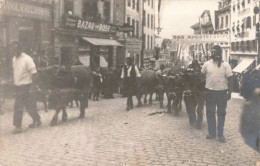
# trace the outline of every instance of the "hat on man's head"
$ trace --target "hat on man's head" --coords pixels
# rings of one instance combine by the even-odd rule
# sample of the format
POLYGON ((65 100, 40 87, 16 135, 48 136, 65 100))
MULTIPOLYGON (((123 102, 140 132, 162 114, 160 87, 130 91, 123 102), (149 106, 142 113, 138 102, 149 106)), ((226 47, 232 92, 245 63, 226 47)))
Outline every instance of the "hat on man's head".
POLYGON ((222 49, 219 45, 215 45, 211 48, 216 50, 216 54, 214 55, 218 55, 222 56, 222 49))

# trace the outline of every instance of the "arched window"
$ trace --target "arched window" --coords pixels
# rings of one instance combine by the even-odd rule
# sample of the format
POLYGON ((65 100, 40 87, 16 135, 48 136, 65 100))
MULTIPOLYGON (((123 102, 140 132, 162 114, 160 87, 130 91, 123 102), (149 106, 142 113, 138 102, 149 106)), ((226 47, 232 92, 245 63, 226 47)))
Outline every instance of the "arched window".
POLYGON ((241 28, 243 32, 245 28, 245 23, 242 23, 241 28))
POLYGON ((249 17, 251 16, 247 17, 247 19, 246 23, 247 27, 245 28, 250 28, 251 30, 251 17, 249 17))
POLYGON ((240 27, 241 26, 237 25, 237 32, 240 32, 240 27))
POLYGON ((242 0, 241 4, 244 8, 245 6, 245 0, 242 0))

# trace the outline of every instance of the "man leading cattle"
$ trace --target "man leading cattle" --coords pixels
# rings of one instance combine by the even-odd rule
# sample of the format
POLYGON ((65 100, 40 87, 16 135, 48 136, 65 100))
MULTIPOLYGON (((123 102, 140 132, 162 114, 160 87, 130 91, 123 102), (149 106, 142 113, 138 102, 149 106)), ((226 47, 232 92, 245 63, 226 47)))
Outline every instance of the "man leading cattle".
POLYGON ((206 98, 206 112, 208 127, 209 136, 208 134, 206 138, 209 139, 216 139, 216 109, 217 107, 217 118, 218 123, 217 127, 219 142, 225 143, 225 138, 223 132, 226 112, 227 102, 231 97, 231 94, 233 85, 232 72, 230 65, 227 63, 222 61, 222 48, 218 45, 213 46, 211 51, 212 59, 206 62, 203 66, 201 71, 206 75, 206 86, 207 91, 206 98))
POLYGON ((137 82, 140 80, 138 80, 141 76, 139 71, 136 65, 134 65, 131 57, 127 57, 126 60, 126 65, 123 67, 121 75, 121 79, 123 79, 123 84, 125 85, 125 89, 127 97, 127 106, 126 111, 130 111, 128 110, 133 109, 133 103, 132 96, 136 94, 135 93, 137 89, 137 82))
POLYGON ((17 52, 13 58, 13 68, 14 80, 16 95, 14 109, 13 124, 15 127, 15 129, 13 133, 18 133, 22 131, 21 126, 22 125, 23 109, 26 108, 26 109, 33 120, 33 122, 29 127, 33 128, 41 125, 40 117, 36 110, 37 110, 36 105, 34 102, 30 101, 30 95, 29 91, 32 85, 32 79, 33 75, 37 72, 36 67, 31 57, 23 52, 23 48, 20 43, 15 43, 14 46, 17 52))

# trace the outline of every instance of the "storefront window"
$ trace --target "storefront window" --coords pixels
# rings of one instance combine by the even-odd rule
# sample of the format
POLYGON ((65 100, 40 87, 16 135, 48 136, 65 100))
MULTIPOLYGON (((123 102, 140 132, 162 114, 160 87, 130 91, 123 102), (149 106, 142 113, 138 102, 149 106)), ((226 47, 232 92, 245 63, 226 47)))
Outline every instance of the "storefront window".
POLYGON ((101 20, 101 15, 98 8, 98 1, 94 0, 87 0, 89 1, 84 1, 83 6, 83 12, 82 16, 84 20, 85 19, 91 21, 100 22, 101 20))
POLYGON ((68 14, 69 10, 70 11, 73 13, 74 12, 73 8, 74 10, 74 5, 73 0, 64 0, 64 14, 68 14))

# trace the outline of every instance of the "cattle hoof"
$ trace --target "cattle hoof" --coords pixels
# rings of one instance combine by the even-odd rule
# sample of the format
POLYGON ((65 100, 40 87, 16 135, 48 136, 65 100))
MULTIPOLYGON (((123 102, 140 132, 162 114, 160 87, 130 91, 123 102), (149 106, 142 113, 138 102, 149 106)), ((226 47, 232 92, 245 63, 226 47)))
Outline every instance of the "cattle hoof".
POLYGON ((175 116, 179 116, 179 112, 175 112, 174 116, 175 114, 175 116))
POLYGON ((85 117, 84 115, 80 115, 79 118, 81 119, 85 117))
POLYGON ((65 122, 69 119, 67 117, 63 117, 62 120, 62 122, 65 122))
POLYGON ((57 122, 53 122, 53 120, 50 124, 50 126, 56 126, 57 124, 57 122))
POLYGON ((138 103, 137 106, 137 107, 141 107, 142 105, 142 103, 138 103))
POLYGON ((196 129, 201 129, 201 123, 197 123, 196 125, 196 129))

